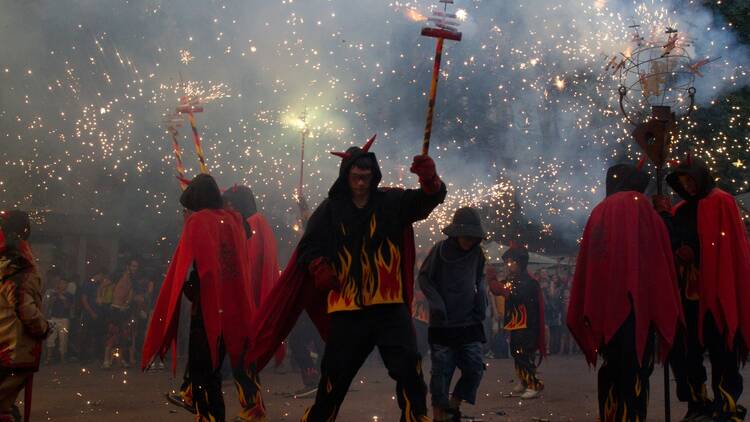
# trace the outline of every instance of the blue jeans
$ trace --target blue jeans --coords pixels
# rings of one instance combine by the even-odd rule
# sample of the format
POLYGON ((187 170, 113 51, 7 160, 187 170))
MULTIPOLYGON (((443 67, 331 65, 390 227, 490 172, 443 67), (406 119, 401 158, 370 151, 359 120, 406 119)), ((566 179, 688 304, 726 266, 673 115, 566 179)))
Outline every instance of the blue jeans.
POLYGON ((479 341, 456 346, 446 346, 438 344, 430 344, 432 365, 431 372, 430 389, 433 407, 450 408, 449 393, 450 385, 456 368, 460 369, 461 376, 454 388, 453 397, 471 404, 475 404, 477 390, 480 384, 485 366, 483 360, 482 345, 479 341))

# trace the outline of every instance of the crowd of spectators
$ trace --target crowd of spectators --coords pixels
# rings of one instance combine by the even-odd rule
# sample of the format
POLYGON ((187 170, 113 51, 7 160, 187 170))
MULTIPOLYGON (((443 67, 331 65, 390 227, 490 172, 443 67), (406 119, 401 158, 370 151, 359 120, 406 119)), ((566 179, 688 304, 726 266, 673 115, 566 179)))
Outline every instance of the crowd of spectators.
POLYGON ((116 366, 126 368, 136 364, 155 297, 159 274, 143 269, 138 259, 130 259, 115 274, 99 268, 87 275, 82 283, 77 283, 79 276, 63 274, 52 268, 46 278, 46 288, 44 300, 45 312, 53 323, 53 330, 46 340, 45 365, 68 361, 97 364, 106 369, 116 366))

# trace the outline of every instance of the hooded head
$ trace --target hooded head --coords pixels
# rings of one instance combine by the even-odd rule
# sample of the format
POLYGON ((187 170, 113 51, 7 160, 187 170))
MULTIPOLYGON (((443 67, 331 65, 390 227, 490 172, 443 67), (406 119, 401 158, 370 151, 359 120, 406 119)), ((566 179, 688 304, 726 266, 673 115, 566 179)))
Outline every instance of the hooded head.
POLYGON ((634 165, 630 164, 618 164, 611 167, 607 170, 606 181, 606 195, 609 196, 618 192, 631 191, 635 191, 643 193, 646 189, 650 180, 650 175, 634 165))
POLYGON ((242 185, 236 185, 226 190, 222 196, 224 203, 242 215, 243 219, 246 219, 253 215, 257 212, 257 208, 253 192, 249 187, 242 185))
POLYGON ((457 210, 454 215, 451 224, 446 227, 441 231, 448 236, 456 238, 461 237, 466 237, 483 239, 486 235, 486 234, 482 226, 481 218, 477 210, 471 207, 462 207, 457 210))
POLYGON ((666 177, 667 184, 683 199, 687 201, 699 200, 705 198, 715 186, 715 183, 706 164, 702 160, 689 157, 677 166, 675 170, 666 177))
POLYGON ((216 182, 212 176, 205 174, 198 174, 189 184, 180 197, 180 203, 188 210, 195 212, 205 209, 219 209, 223 208, 223 202, 221 193, 216 182))
MULTIPOLYGON (((375 154, 369 151, 375 137, 374 135, 362 148, 358 147, 351 147, 343 153, 337 152, 333 152, 333 154, 342 158, 338 177, 329 191, 329 197, 336 198, 344 198, 352 196, 352 191, 350 187, 350 175, 352 168, 356 167, 356 175, 365 174, 369 171, 371 175, 370 178, 369 189, 371 193, 376 190, 382 178, 382 174, 379 167, 375 154)), ((359 176, 358 181, 364 178, 359 176)))
POLYGON ((520 272, 522 273, 526 272, 529 260, 529 255, 528 251, 524 245, 518 244, 512 241, 509 248, 502 256, 502 260, 506 263, 511 260, 518 263, 520 272))

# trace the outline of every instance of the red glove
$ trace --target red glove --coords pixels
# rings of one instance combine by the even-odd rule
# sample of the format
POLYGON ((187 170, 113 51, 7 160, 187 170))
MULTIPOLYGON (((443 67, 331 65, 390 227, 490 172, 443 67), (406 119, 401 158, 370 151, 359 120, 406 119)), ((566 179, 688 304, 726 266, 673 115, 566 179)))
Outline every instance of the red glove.
POLYGON ((442 183, 439 177, 437 176, 435 164, 432 158, 427 155, 416 155, 414 158, 410 171, 418 176, 420 185, 424 192, 428 194, 428 195, 437 193, 440 189, 442 183))
POLYGON ((324 257, 319 257, 310 263, 308 269, 313 278, 316 288, 323 291, 338 290, 339 286, 338 278, 335 270, 329 262, 324 257))
POLYGON ((693 261, 695 257, 694 251, 691 247, 683 244, 680 248, 678 248, 675 254, 678 258, 684 262, 688 263, 693 261))
POLYGON ((652 202, 655 210, 659 213, 664 213, 662 212, 671 213, 671 202, 668 196, 664 195, 652 195, 652 202))

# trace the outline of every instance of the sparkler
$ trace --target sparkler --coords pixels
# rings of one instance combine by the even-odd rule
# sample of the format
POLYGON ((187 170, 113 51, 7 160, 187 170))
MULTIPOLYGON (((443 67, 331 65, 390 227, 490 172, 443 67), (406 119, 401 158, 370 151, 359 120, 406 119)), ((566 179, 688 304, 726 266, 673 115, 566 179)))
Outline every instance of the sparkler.
POLYGON ((444 5, 443 12, 437 11, 433 11, 433 17, 428 18, 428 23, 433 25, 423 27, 420 35, 437 38, 436 49, 433 68, 428 105, 427 115, 422 148, 422 155, 428 155, 432 127, 434 110, 442 56, 443 44, 445 39, 461 42, 462 34, 456 30, 458 23, 456 15, 447 13, 447 4, 453 4, 453 0, 440 0, 444 5))

